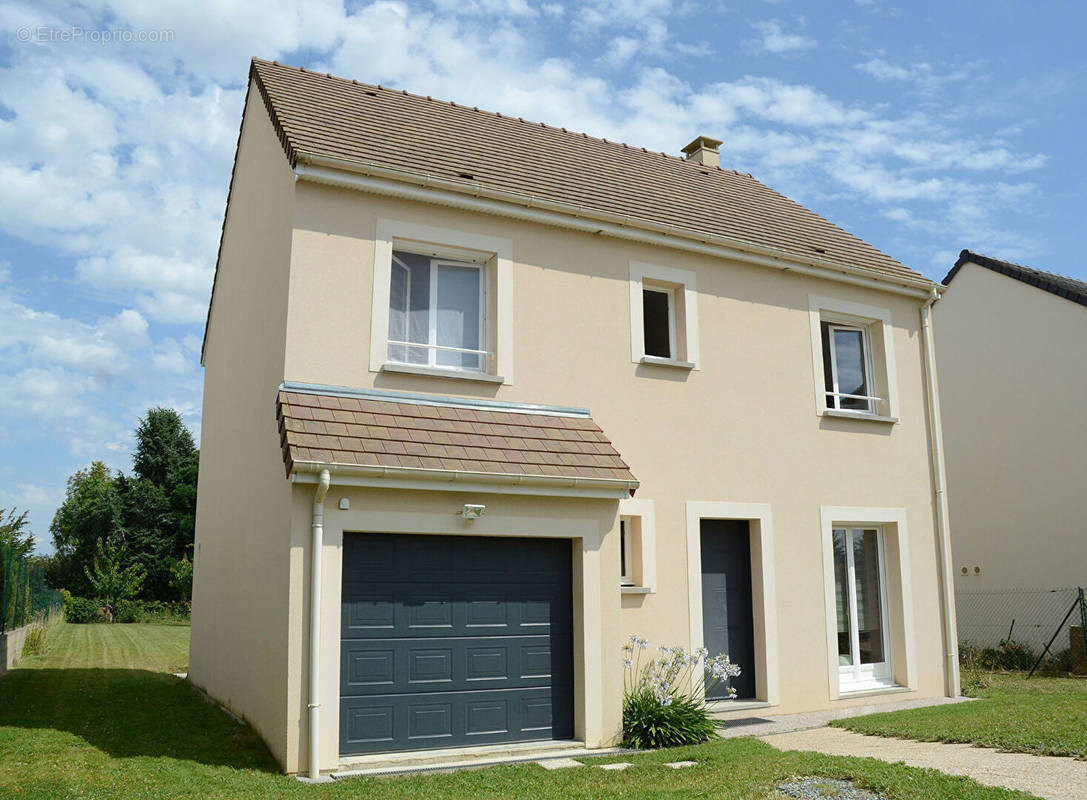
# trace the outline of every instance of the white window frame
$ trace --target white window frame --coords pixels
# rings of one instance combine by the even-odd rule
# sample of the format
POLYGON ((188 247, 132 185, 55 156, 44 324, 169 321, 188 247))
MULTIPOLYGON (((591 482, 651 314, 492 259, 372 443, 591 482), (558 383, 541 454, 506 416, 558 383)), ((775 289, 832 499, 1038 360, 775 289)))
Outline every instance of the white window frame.
POLYGON ((653 292, 666 295, 667 305, 666 309, 669 341, 669 355, 661 357, 654 354, 654 358, 665 358, 669 360, 678 360, 677 351, 677 337, 676 300, 674 287, 647 283, 643 283, 642 291, 643 295, 643 353, 644 351, 645 330, 644 307, 644 296, 646 292, 653 292))
POLYGON ((820 510, 825 599, 828 691, 830 700, 844 699, 864 693, 917 688, 916 648, 909 539, 905 508, 884 507, 822 506, 820 510), (879 529, 883 531, 881 591, 888 603, 883 607, 885 643, 899 641, 903 645, 897 658, 892 651, 890 645, 886 645, 887 662, 892 667, 885 683, 842 682, 842 667, 838 664, 837 619, 833 550, 833 530, 844 529, 879 529), (891 586, 887 579, 890 569, 887 558, 888 541, 893 537, 896 555, 894 575, 900 596, 894 599, 901 602, 901 607, 891 608, 891 586))
POLYGON ((826 393, 824 384, 824 389, 827 402, 827 409, 849 413, 876 414, 876 404, 884 399, 871 394, 875 378, 874 361, 873 363, 871 337, 867 326, 840 322, 832 318, 822 318, 820 327, 822 336, 822 323, 827 323, 828 345, 832 378, 832 391, 826 393), (838 376, 838 359, 834 334, 837 331, 858 332, 861 336, 862 359, 868 395, 847 395, 840 392, 838 376), (841 400, 842 398, 864 400, 867 408, 861 409, 841 408, 841 400))
POLYGON ((889 634, 890 623, 886 561, 886 547, 883 526, 869 525, 860 526, 850 525, 835 525, 832 532, 844 531, 847 539, 846 555, 847 605, 850 629, 850 645, 852 665, 839 665, 839 685, 842 691, 857 691, 893 687, 893 663, 892 638, 889 634), (856 589, 856 574, 852 538, 855 531, 876 531, 880 597, 881 643, 884 660, 878 663, 862 664, 859 660, 860 647, 856 589))
POLYGON ((809 324, 811 344, 812 372, 816 413, 821 416, 851 417, 895 424, 899 417, 899 397, 893 335, 892 317, 890 309, 825 296, 809 295, 809 324), (884 391, 887 397, 877 399, 884 404, 885 413, 881 414, 875 410, 843 409, 828 407, 823 360, 821 323, 825 321, 841 327, 854 327, 865 331, 867 344, 866 352, 871 396, 884 391), (875 368, 876 359, 872 334, 873 326, 880 326, 881 340, 882 371, 877 375, 875 368))
MULTIPOLYGON (((487 372, 494 355, 488 348, 488 336, 487 291, 488 273, 487 264, 438 256, 429 258, 430 273, 429 278, 428 339, 427 343, 388 340, 387 361, 391 363, 462 372, 487 372), (478 339, 482 348, 475 350, 437 345, 437 300, 438 270, 443 266, 452 266, 462 268, 474 268, 478 271, 479 299, 478 339), (477 369, 437 364, 438 351, 478 354, 480 365, 477 369), (428 356, 427 362, 424 366, 411 361, 397 361, 390 355, 393 347, 413 348, 425 348, 428 356)), ((407 298, 409 313, 411 308, 411 267, 396 257, 396 253, 411 251, 394 249, 391 257, 393 264, 407 271, 409 276, 407 298)))
POLYGON ((494 330, 494 342, 487 336, 482 340, 493 353, 488 372, 483 372, 441 368, 434 370, 435 374, 509 384, 514 383, 513 244, 511 239, 408 221, 382 218, 377 220, 374 239, 369 370, 381 373, 386 364, 394 365, 388 358, 389 319, 392 255, 394 249, 437 254, 455 260, 484 261, 493 272, 486 281, 494 290, 483 313, 493 313, 486 330, 494 330))
POLYGON ((701 369, 698 335, 697 284, 695 272, 666 266, 631 260, 629 264, 631 359, 635 364, 651 364, 697 370, 701 369), (644 324, 643 291, 646 287, 657 292, 671 290, 671 301, 669 307, 672 357, 667 359, 647 355, 644 350, 644 324), (678 292, 682 292, 684 327, 679 331, 676 311, 679 301, 678 292), (681 334, 686 360, 680 360, 678 356, 681 334))
POLYGON ((626 551, 628 563, 620 566, 620 589, 623 594, 650 594, 656 592, 657 584, 655 533, 655 513, 653 500, 629 498, 619 500, 619 510, 620 520, 627 522, 625 534, 628 538, 626 551), (635 553, 633 532, 635 521, 639 529, 638 548, 635 553), (640 575, 636 575, 634 565, 636 556, 640 563, 640 575))

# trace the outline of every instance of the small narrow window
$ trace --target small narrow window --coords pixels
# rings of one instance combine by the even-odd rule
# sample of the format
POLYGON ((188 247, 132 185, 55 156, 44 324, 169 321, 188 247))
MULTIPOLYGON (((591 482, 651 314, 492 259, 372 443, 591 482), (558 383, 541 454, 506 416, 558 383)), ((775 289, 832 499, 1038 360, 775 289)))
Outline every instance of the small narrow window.
POLYGON ((873 396, 872 385, 871 349, 866 329, 859 327, 826 322, 821 322, 824 376, 827 408, 874 413, 877 397, 873 396))
POLYGON ((655 288, 643 287, 643 298, 644 354, 650 356, 671 359, 676 358, 675 309, 674 291, 666 288, 655 288))
POLYGON ((620 551, 621 567, 620 582, 622 586, 634 586, 632 531, 632 525, 630 517, 620 517, 620 551))

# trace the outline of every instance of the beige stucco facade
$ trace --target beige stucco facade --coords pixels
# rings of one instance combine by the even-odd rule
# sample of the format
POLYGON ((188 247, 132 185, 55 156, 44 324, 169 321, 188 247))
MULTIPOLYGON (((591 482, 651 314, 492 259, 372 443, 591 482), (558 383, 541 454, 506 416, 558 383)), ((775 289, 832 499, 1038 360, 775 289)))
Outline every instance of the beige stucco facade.
POLYGON ((472 535, 568 537, 574 554, 575 732, 589 747, 613 744, 621 732, 622 640, 636 633, 656 644, 701 645, 697 536, 700 518, 750 519, 759 699, 766 714, 944 694, 949 683, 942 620, 941 569, 921 327, 922 296, 745 264, 732 260, 302 180, 295 182, 260 102, 250 94, 209 330, 194 592, 192 680, 255 725, 287 772, 306 769, 309 536, 314 485, 285 479, 273 406, 280 381, 588 408, 641 482, 633 501, 352 487, 331 482, 324 518, 321 731, 321 769, 337 766, 340 559, 343 531, 454 533, 467 531, 455 510, 465 503, 486 503, 488 516, 472 524, 472 535), (498 349, 503 381, 472 381, 374 370, 371 341, 383 236, 422 227, 456 247, 498 241, 491 340, 498 349), (833 632, 833 593, 827 591, 830 525, 879 524, 887 537, 888 614, 895 690, 852 696, 838 692, 833 632), (820 413, 822 376, 813 341, 823 297, 845 307, 878 310, 880 362, 891 369, 880 388, 894 399, 893 414, 859 420, 820 413), (681 320, 695 320, 697 363, 680 366, 641 363, 632 357, 631 298, 632 265, 655 265, 694 276, 681 320), (620 590, 619 514, 636 513, 644 526, 639 569, 653 580, 639 591, 620 590))
MULTIPOLYGON (((1082 405, 1087 394, 1087 307, 980 266, 968 262, 961 267, 935 309, 938 367, 945 435, 956 590, 972 592, 1078 587, 1087 583, 1087 529, 1084 525, 1087 431, 1082 405)), ((1061 607, 1051 625, 1060 621, 1061 607)))

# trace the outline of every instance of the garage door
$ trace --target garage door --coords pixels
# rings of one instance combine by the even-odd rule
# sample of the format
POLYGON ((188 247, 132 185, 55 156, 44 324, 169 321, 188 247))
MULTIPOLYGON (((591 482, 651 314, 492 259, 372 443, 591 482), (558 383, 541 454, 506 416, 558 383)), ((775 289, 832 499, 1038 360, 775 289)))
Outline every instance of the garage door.
POLYGON ((344 534, 341 630, 340 753, 351 754, 572 738, 573 730, 571 540, 388 534, 344 534))

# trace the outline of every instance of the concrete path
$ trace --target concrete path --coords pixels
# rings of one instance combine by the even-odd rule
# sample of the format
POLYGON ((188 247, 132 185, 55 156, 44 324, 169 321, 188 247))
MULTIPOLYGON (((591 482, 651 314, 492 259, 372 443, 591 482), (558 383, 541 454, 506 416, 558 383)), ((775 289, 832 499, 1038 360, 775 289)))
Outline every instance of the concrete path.
POLYGON ((986 785, 1021 790, 1049 800, 1083 800, 1087 795, 1087 762, 1068 758, 1002 752, 970 745, 912 741, 864 735, 841 729, 826 727, 759 737, 765 742, 780 750, 813 751, 831 755, 870 757, 889 762, 901 761, 911 766, 934 769, 947 774, 966 776, 986 785))
POLYGON ((852 706, 828 710, 776 715, 761 715, 759 710, 741 711, 717 711, 712 716, 725 723, 725 727, 719 730, 719 735, 724 738, 768 735, 823 727, 833 720, 862 716, 879 712, 888 712, 939 705, 969 702, 973 699, 964 697, 954 698, 938 697, 934 698, 912 699, 852 706))

